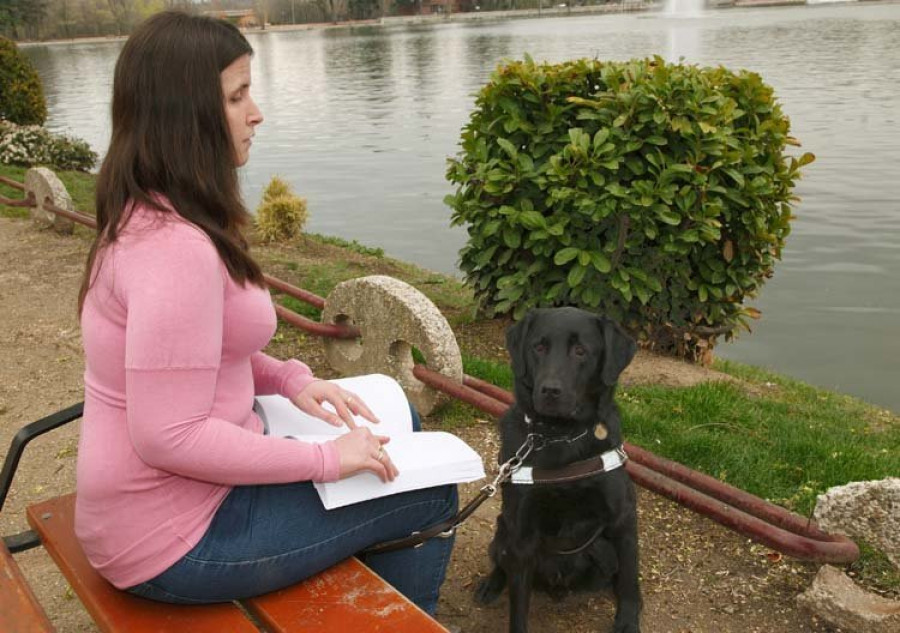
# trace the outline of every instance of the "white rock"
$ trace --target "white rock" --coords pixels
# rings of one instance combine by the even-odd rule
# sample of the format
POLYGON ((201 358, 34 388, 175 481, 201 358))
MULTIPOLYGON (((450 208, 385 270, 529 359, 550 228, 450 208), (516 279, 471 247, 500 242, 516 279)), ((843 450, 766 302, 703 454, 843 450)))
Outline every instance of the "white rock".
POLYGON ((855 585, 851 579, 834 567, 825 564, 820 570, 809 589, 797 597, 798 604, 830 624, 844 631, 855 633, 900 633, 900 602, 890 600, 867 592, 855 585))
POLYGON ((875 481, 855 482, 842 486, 832 488, 818 497, 814 515, 820 527, 827 532, 843 534, 853 539, 862 540, 885 553, 894 566, 900 569, 900 478, 894 477, 875 481))

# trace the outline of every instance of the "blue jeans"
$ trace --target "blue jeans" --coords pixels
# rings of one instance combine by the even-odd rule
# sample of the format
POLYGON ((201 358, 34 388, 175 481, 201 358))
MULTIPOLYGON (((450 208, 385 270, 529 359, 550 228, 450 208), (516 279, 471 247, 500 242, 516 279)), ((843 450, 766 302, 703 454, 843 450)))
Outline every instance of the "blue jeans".
MULTIPOLYGON (((198 544, 174 565, 154 578, 128 589, 131 594, 163 602, 189 604, 223 602, 255 596, 289 586, 324 570, 374 544, 404 536, 454 516, 459 506, 456 485, 411 491, 326 511, 310 481, 287 484, 239 486, 232 490, 217 511, 209 528, 198 544)), ((420 547, 373 555, 360 555, 362 561, 422 609, 433 616, 454 542, 454 536, 432 538, 420 547)), ((418 415, 414 415, 414 424, 418 431, 418 415)))

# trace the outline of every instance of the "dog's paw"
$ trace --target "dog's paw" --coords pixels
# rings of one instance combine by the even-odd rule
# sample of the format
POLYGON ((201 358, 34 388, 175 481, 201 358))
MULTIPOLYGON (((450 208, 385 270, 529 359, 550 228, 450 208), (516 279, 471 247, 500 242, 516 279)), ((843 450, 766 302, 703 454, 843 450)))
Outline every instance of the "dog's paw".
POLYGON ((610 632, 613 633, 641 633, 640 627, 638 623, 617 623, 610 632))
POLYGON ((474 596, 476 602, 482 605, 487 605, 495 601, 501 594, 505 586, 505 574, 496 570, 479 583, 475 591, 474 596))

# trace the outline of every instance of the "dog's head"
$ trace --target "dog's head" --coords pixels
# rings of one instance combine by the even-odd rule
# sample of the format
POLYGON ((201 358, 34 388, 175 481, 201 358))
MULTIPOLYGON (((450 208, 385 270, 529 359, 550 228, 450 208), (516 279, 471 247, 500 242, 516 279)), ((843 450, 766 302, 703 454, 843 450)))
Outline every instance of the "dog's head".
POLYGON ((507 331, 506 340, 515 377, 516 400, 525 411, 552 418, 584 419, 594 415, 594 411, 602 395, 611 392, 619 376, 632 359, 637 349, 636 343, 618 324, 604 317, 576 308, 534 309, 507 331))

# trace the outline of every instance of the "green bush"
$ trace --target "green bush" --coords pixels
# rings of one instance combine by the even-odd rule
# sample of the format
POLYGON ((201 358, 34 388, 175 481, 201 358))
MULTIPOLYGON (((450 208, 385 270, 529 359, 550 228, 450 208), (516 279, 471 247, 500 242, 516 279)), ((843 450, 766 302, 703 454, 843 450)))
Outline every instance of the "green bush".
POLYGON ((28 59, 19 51, 15 43, 8 39, 0 37, 0 118, 22 125, 43 125, 47 115, 47 109, 40 78, 28 59))
POLYGON ((704 357, 720 334, 729 337, 758 312, 744 305, 771 275, 790 229, 792 190, 803 166, 815 158, 809 153, 795 159, 785 154, 786 145, 798 145, 770 87, 755 73, 668 63, 659 58, 618 62, 578 60, 556 65, 537 64, 529 58, 501 65, 477 97, 475 110, 462 133, 462 151, 449 162, 447 177, 458 189, 444 200, 453 210, 453 224, 467 226, 469 240, 461 251, 461 267, 487 313, 522 315, 529 307, 576 305, 615 317, 650 347, 695 358, 704 357))
POLYGON ((308 216, 306 200, 295 195, 287 182, 275 175, 270 182, 263 194, 263 198, 257 210, 255 223, 258 237, 262 242, 271 242, 284 241, 296 238, 301 234, 308 216))
POLYGON ((66 135, 56 135, 37 125, 19 126, 7 121, 0 121, 0 163, 28 166, 37 165, 47 165, 60 170, 90 171, 97 162, 97 155, 85 141, 66 135))

